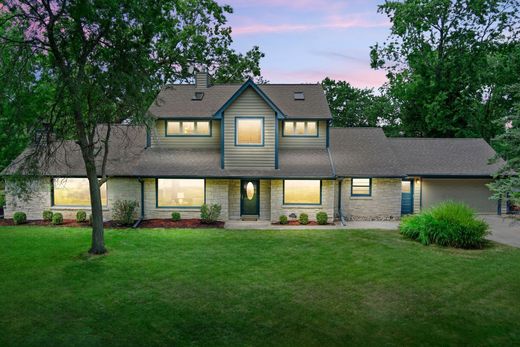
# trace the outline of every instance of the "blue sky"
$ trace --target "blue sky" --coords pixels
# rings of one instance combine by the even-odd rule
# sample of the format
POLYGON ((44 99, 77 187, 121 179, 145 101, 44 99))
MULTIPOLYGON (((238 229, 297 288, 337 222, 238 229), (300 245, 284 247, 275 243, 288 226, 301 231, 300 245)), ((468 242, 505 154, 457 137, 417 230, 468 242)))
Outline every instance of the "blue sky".
POLYGON ((369 63, 370 46, 377 42, 383 42, 389 34, 390 23, 386 16, 377 13, 377 6, 384 1, 374 0, 217 0, 222 4, 227 4, 233 7, 234 13, 228 16, 229 23, 233 29, 234 48, 243 52, 257 44, 266 55, 262 62, 263 76, 272 83, 315 83, 327 76, 336 79, 345 80, 358 87, 379 87, 385 80, 385 72, 372 70, 369 63))

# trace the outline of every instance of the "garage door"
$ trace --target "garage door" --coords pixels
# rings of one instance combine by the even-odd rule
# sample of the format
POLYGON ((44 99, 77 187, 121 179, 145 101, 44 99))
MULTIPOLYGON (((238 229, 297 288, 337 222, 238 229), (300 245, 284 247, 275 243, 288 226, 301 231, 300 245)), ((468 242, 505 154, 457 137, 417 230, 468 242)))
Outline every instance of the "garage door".
POLYGON ((449 200, 464 202, 478 212, 483 213, 496 213, 497 209, 497 201, 489 199, 491 193, 485 185, 492 180, 486 179, 422 179, 422 207, 427 208, 442 201, 449 200))

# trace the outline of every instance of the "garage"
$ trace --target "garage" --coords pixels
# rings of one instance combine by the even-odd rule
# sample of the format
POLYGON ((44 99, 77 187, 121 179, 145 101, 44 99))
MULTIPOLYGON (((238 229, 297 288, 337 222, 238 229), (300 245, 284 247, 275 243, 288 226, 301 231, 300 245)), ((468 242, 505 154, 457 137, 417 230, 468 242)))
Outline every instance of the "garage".
POLYGON ((440 202, 447 200, 459 201, 465 203, 480 213, 492 213, 496 214, 497 210, 497 201, 489 199, 491 193, 485 184, 492 181, 489 179, 434 179, 422 178, 422 208, 428 208, 440 202))

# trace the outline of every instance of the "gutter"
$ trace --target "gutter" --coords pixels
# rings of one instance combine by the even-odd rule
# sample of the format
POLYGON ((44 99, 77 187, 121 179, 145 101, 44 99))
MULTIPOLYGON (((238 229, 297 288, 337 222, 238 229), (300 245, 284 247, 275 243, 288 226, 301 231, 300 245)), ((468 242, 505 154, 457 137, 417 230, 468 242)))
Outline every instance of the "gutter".
POLYGON ((145 210, 144 207, 144 181, 140 176, 138 179, 139 183, 140 181, 141 191, 141 204, 140 202, 141 210, 140 216, 139 218, 132 227, 133 228, 137 228, 144 219, 145 210))

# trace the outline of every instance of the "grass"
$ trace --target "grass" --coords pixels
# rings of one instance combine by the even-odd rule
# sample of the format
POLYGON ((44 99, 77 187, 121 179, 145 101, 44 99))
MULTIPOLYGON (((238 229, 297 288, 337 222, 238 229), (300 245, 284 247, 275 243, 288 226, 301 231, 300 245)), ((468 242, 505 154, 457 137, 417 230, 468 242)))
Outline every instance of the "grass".
POLYGON ((110 255, 92 258, 84 254, 91 236, 86 228, 0 227, 0 346, 193 345, 216 346, 277 345, 519 345, 520 338, 520 250, 496 244, 482 250, 458 250, 422 245, 402 238, 396 231, 293 231, 162 230, 107 230, 106 239, 110 255))

